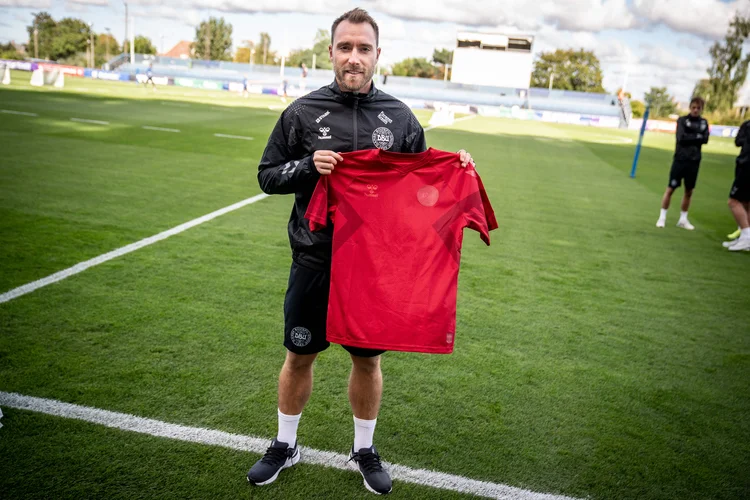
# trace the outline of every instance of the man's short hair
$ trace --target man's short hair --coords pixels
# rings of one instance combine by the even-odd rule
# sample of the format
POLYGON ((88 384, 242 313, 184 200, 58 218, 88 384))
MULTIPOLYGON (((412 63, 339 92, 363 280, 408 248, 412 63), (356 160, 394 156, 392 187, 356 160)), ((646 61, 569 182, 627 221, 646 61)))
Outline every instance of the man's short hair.
POLYGON ((343 14, 333 22, 331 31, 332 43, 335 36, 336 29, 341 22, 346 20, 354 24, 368 23, 373 27, 376 38, 376 48, 379 44, 379 29, 377 24, 373 18, 369 14, 366 10, 359 8, 355 8, 343 14))
POLYGON ((698 103, 702 108, 705 107, 705 101, 702 97, 698 96, 694 96, 691 100, 690 102, 690 106, 691 106, 695 103, 698 103))

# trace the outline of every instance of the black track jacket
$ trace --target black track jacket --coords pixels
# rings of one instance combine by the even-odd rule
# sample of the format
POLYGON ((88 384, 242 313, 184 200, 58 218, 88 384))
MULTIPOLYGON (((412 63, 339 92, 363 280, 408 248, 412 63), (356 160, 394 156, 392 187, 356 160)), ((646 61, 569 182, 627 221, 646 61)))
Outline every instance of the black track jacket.
POLYGON ((689 115, 687 115, 679 118, 677 122, 676 139, 676 147, 674 157, 674 161, 689 162, 699 162, 701 159, 701 147, 709 141, 709 125, 706 119, 702 117, 695 118, 689 115))
POLYGON ((319 269, 330 266, 332 247, 332 229, 330 225, 326 230, 311 232, 304 216, 319 176, 312 160, 313 153, 318 150, 331 150, 339 153, 378 148, 396 152, 415 153, 426 151, 426 145, 423 128, 406 104, 372 86, 368 94, 356 94, 342 91, 335 80, 331 85, 316 90, 292 102, 282 114, 270 136, 259 165, 258 178, 261 189, 268 194, 295 194, 295 201, 288 225, 288 232, 293 258, 297 263, 319 269))

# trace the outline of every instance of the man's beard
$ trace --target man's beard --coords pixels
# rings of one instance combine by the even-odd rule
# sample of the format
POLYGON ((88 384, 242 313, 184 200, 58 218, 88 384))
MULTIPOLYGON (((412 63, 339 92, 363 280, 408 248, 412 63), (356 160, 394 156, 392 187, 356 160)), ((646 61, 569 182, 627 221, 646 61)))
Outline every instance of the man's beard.
POLYGON ((347 70, 352 69, 347 66, 343 66, 345 67, 335 68, 335 73, 340 86, 344 91, 351 92, 358 92, 361 88, 366 86, 372 80, 374 73, 374 67, 369 70, 363 68, 363 72, 360 74, 363 78, 363 82, 360 86, 356 87, 350 87, 347 83, 346 77, 347 75, 347 70))

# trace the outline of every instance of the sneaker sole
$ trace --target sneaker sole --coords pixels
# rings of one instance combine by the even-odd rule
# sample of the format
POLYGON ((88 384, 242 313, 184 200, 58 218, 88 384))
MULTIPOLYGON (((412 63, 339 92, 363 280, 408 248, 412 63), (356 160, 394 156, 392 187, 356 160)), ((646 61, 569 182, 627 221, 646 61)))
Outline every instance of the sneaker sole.
POLYGON ((256 486, 262 486, 270 484, 274 482, 277 478, 281 471, 287 468, 291 467, 300 461, 301 457, 299 450, 298 449, 296 454, 285 462, 285 463, 272 477, 267 480, 263 482, 253 482, 248 476, 247 478, 248 482, 256 486))
MULTIPOLYGON (((391 493, 392 487, 387 491, 389 492, 382 493, 375 490, 368 484, 362 472, 359 467, 355 462, 351 461, 347 461, 348 466, 358 472, 359 472, 363 479, 363 483, 366 489, 372 493, 378 495, 382 495, 391 493)), ((351 459, 351 453, 350 456, 351 459)))
POLYGON ((736 243, 736 240, 732 240, 730 241, 726 241, 722 243, 722 245, 724 248, 728 248, 736 243))

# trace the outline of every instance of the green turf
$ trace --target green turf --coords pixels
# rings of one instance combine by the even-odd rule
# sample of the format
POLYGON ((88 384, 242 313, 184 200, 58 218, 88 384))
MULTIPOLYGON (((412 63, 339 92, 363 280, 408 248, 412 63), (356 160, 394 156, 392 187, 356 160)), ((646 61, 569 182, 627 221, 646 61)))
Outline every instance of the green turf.
MULTIPOLYGON (((427 133, 429 146, 447 150, 468 149, 475 158, 500 224, 487 249, 473 232, 466 231, 460 277, 456 353, 446 357, 389 352, 383 361, 386 388, 375 441, 388 461, 541 491, 593 498, 738 498, 750 496, 750 425, 749 253, 732 254, 721 248, 722 237, 734 228, 726 203, 736 150, 728 140, 712 138, 706 149, 691 214, 696 232, 675 229, 679 199, 675 198, 666 229, 654 228, 669 167, 673 135, 647 134, 637 179, 629 179, 635 133, 479 117, 427 133)), ((269 437, 275 432, 275 381, 283 357, 281 308, 290 259, 285 229, 292 198, 274 196, 0 306, 0 390, 56 399, 178 423, 269 437)), ((0 90, 0 108, 39 113, 40 117, 0 114, 0 293, 259 193, 255 167, 281 104, 279 99, 165 89, 155 93, 135 85, 69 79, 65 91, 33 90, 21 82, 0 90), (227 141, 212 136, 215 132, 256 137, 254 141, 227 141), (110 121, 109 127, 69 122, 70 116, 110 121), (180 128, 180 134, 146 132, 143 124, 180 128)), ((356 474, 302 465, 269 490, 246 490, 243 475, 256 456, 147 437, 5 408, 8 415, 0 432, 0 456, 14 458, 0 465, 0 490, 14 497, 133 497, 353 497, 364 491, 356 474), (48 469, 63 479, 49 485, 43 479, 48 469), (124 474, 124 479, 108 478, 108 469, 124 474)), ((341 348, 332 348, 318 359, 314 393, 299 431, 303 445, 345 453, 351 441, 351 415, 345 395, 348 360, 341 348)), ((404 498, 434 498, 438 491, 396 483, 396 492, 404 498)))

